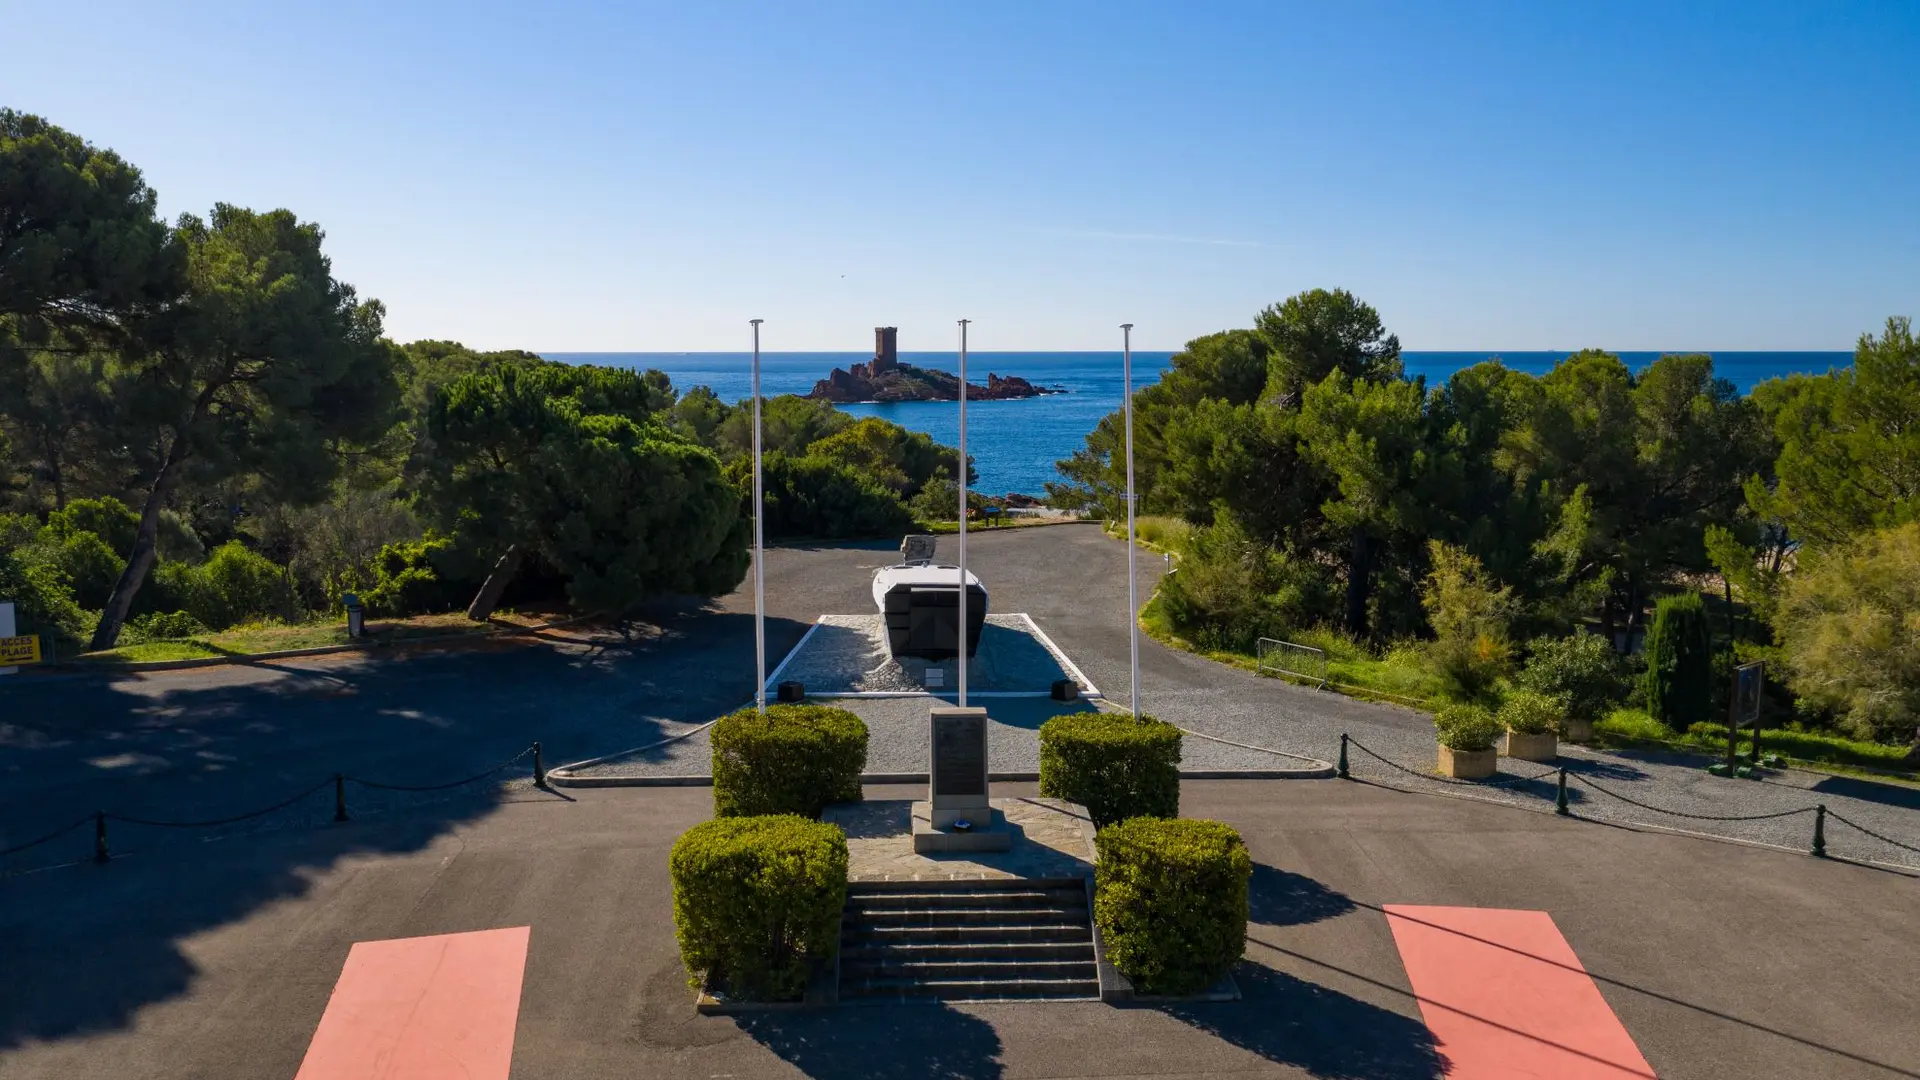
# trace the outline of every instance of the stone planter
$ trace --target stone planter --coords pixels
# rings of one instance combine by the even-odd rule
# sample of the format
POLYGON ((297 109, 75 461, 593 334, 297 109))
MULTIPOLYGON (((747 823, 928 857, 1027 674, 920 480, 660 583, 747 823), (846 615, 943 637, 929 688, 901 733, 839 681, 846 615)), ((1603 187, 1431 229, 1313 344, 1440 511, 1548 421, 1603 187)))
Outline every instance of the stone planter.
POLYGON ((1485 779, 1495 774, 1497 763, 1497 751, 1493 749, 1470 751, 1455 751, 1441 744, 1438 748, 1438 770, 1442 775, 1457 779, 1485 779))
POLYGON ((1504 754, 1511 758, 1539 763, 1551 763, 1557 759, 1557 736, 1552 732, 1533 734, 1508 731, 1505 738, 1504 754))
POLYGON ((1575 743, 1586 743, 1593 740, 1593 726, 1590 720, 1568 718, 1564 722, 1564 734, 1567 741, 1575 743))

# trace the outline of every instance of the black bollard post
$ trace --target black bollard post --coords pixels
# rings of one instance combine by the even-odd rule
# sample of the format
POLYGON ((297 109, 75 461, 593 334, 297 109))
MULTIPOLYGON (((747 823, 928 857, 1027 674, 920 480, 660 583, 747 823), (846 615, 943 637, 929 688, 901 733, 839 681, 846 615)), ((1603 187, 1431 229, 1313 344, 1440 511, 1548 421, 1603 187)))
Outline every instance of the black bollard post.
POLYGON ((548 787, 546 770, 544 765, 541 744, 538 740, 532 744, 533 758, 534 780, 537 788, 544 789, 548 787))
POLYGON ((344 780, 344 774, 336 773, 335 782, 335 789, 336 803, 334 819, 336 823, 346 822, 350 820, 346 803, 344 780))
POLYGON ((1340 738, 1340 747, 1337 771, 1338 778, 1350 779, 1348 759, 1348 746, 1349 736, 1344 732, 1340 738))
POLYGON ((1559 769, 1558 777, 1555 813, 1560 816, 1569 816, 1569 807, 1567 783, 1567 770, 1564 766, 1559 769))
POLYGON ((1827 807, 1823 803, 1816 806, 1816 812, 1814 832, 1811 853, 1814 857, 1824 858, 1826 854, 1826 846, 1824 834, 1824 825, 1827 813, 1827 807))
POLYGON ((97 811, 95 818, 95 843, 94 862, 102 864, 108 863, 110 856, 106 826, 106 816, 104 811, 97 811))

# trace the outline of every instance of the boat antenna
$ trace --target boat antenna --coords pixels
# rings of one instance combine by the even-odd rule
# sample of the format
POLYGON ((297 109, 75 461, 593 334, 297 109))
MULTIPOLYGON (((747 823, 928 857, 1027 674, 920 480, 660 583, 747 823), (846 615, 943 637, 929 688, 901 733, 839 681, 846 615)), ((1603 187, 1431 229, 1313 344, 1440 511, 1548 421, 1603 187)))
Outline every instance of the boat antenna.
POLYGON ((764 319, 750 319, 753 338, 752 368, 753 416, 752 450, 753 454, 753 492, 755 641, 756 681, 755 700, 758 714, 764 715, 766 711, 766 661, 764 603, 764 563, 762 449, 762 402, 760 372, 760 327, 764 319))
POLYGON ((1128 572, 1128 620, 1130 631, 1130 686, 1129 709, 1135 716, 1139 716, 1140 681, 1139 664, 1139 616, 1135 567, 1137 550, 1136 533, 1136 500, 1134 475, 1133 404, 1131 386, 1131 361, 1130 336, 1133 323, 1120 325, 1123 332, 1123 381, 1124 385, 1128 572))
POLYGON ((968 599, 967 576, 968 461, 966 448, 967 358, 967 329, 970 319, 959 319, 959 375, 958 495, 959 502, 958 555, 959 594, 958 599, 958 706, 967 707, 968 668, 968 599))

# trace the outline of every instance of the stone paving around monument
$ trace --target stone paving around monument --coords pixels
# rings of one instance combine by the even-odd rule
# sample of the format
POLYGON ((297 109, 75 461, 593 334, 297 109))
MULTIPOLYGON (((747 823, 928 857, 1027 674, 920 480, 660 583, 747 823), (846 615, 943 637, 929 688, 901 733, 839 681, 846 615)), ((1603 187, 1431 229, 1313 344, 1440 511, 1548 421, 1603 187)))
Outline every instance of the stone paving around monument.
MULTIPOLYGON (((770 680, 800 682, 811 696, 884 693, 920 693, 930 690, 949 691, 957 686, 958 673, 955 661, 932 662, 916 657, 894 658, 887 649, 883 616, 875 615, 822 615, 793 653, 776 668, 770 680)), ((1027 615, 988 614, 976 654, 968 670, 969 690, 976 693, 1046 695, 1055 680, 1073 679, 1084 694, 1099 692, 1043 633, 1027 615)))
POLYGON ((1012 850, 1006 852, 940 855, 916 855, 911 839, 913 802, 906 800, 878 800, 832 805, 823 813, 823 821, 840 826, 848 836, 850 882, 926 880, 1033 879, 1080 878, 1091 874, 1094 860, 1092 824, 1081 807, 1060 800, 1036 797, 994 798, 994 806, 1017 831, 1012 850))

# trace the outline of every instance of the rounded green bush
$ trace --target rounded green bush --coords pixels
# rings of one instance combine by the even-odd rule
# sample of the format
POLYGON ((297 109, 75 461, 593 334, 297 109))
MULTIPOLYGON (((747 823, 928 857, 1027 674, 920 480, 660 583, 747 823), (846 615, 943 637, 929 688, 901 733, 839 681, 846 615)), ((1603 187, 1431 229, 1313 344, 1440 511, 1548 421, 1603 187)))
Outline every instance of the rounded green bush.
POLYGON ((1151 717, 1099 712, 1059 715, 1045 722, 1040 729, 1040 791, 1044 795, 1085 805, 1097 828, 1138 816, 1170 818, 1178 816, 1181 733, 1177 727, 1151 717))
POLYGON ((1436 711, 1434 722, 1439 743, 1451 750, 1461 752, 1483 751, 1493 748, 1505 729, 1490 711, 1482 706, 1470 704, 1453 704, 1436 711))
POLYGON ((1529 658, 1517 681, 1523 689, 1566 698, 1569 717, 1591 721, 1597 720, 1626 697, 1626 689, 1620 659, 1605 637, 1585 631, 1577 631, 1565 637, 1539 639, 1532 644, 1529 658))
POLYGON ((1510 694, 1502 704, 1496 718, 1499 724, 1507 731, 1524 734, 1539 734, 1558 733, 1567 710, 1564 699, 1523 689, 1510 694))
POLYGON ((750 707, 721 718, 712 729, 712 766, 716 815, 723 817, 772 814, 797 814, 816 819, 827 804, 862 799, 861 779, 867 759, 868 731, 863 721, 847 710, 817 705, 770 705, 763 716, 750 707))
POLYGON ((709 985, 739 1000, 794 1000, 803 996, 813 964, 831 962, 838 949, 839 921, 847 889, 848 852, 841 829, 794 815, 718 818, 692 827, 675 842, 669 858, 677 939, 692 986, 709 985))
POLYGON ((1109 960, 1144 993, 1177 995, 1201 992, 1225 974, 1244 954, 1252 860, 1238 832, 1218 821, 1138 817, 1101 829, 1097 835, 1095 916, 1109 960))

